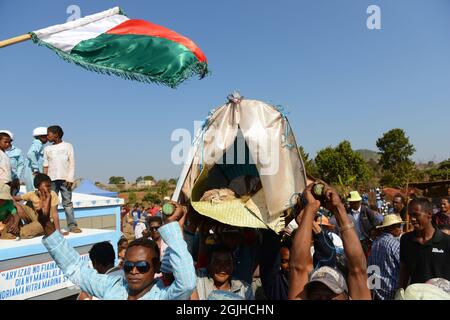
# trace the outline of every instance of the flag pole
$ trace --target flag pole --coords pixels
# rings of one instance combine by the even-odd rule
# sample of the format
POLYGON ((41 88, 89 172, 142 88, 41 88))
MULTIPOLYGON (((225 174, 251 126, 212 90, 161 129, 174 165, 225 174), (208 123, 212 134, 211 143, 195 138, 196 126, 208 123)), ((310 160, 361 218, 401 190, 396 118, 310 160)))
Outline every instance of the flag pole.
POLYGON ((0 48, 1 48, 18 43, 32 39, 30 34, 25 34, 23 35, 11 38, 6 40, 0 41, 0 48))

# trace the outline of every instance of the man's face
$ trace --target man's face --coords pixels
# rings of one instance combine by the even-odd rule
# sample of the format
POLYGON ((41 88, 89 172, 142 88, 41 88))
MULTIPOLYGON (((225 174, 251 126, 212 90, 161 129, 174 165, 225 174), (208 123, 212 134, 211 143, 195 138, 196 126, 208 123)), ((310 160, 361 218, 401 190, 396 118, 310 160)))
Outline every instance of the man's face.
POLYGON ((161 226, 161 224, 160 223, 156 221, 152 221, 149 225, 149 229, 151 238, 154 240, 159 240, 161 236, 160 235, 159 231, 158 231, 161 226))
POLYGON ((288 273, 289 271, 289 266, 290 252, 288 248, 284 247, 283 246, 280 250, 281 264, 280 266, 283 273, 288 273))
POLYGON ((38 186, 38 190, 41 192, 47 191, 49 194, 51 191, 51 185, 50 181, 44 181, 38 186))
POLYGON ((55 142, 57 138, 57 135, 54 133, 50 131, 48 131, 47 134, 47 138, 49 142, 55 142))
POLYGON ((125 273, 128 284, 129 289, 135 292, 139 292, 143 290, 151 285, 154 279, 155 269, 159 269, 159 265, 155 265, 152 263, 156 262, 156 256, 152 249, 146 247, 140 246, 134 246, 126 250, 124 266, 126 261, 135 262, 142 261, 146 261, 150 265, 150 269, 146 272, 142 273, 135 267, 130 271, 125 273))
POLYGON ((307 296, 308 300, 347 300, 348 298, 346 294, 345 293, 337 294, 335 293, 325 285, 323 283, 319 282, 314 282, 309 286, 307 296))
POLYGON ((404 207, 402 200, 400 197, 394 197, 393 202, 394 211, 399 214, 404 207))
POLYGON ((11 146, 12 140, 8 137, 4 137, 0 138, 0 150, 4 151, 8 150, 11 146))
POLYGON ((395 237, 400 237, 403 231, 403 227, 402 224, 397 224, 393 225, 388 228, 388 232, 392 234, 395 237))
POLYGON ((233 270, 233 259, 231 253, 221 252, 214 252, 210 264, 208 267, 211 275, 216 283, 222 284, 229 280, 232 274, 233 270))
POLYGON ((361 205, 361 201, 351 201, 353 202, 349 202, 349 204, 350 208, 356 211, 359 210, 359 209, 361 205))
POLYGON ((441 207, 441 211, 444 213, 450 213, 450 202, 449 204, 448 199, 441 199, 440 205, 441 207))
POLYGON ((431 212, 426 212, 426 211, 422 209, 421 205, 417 204, 413 204, 413 205, 409 207, 409 213, 411 218, 411 222, 414 228, 414 230, 418 230, 419 231, 423 230, 431 224, 431 216, 432 216, 431 212))

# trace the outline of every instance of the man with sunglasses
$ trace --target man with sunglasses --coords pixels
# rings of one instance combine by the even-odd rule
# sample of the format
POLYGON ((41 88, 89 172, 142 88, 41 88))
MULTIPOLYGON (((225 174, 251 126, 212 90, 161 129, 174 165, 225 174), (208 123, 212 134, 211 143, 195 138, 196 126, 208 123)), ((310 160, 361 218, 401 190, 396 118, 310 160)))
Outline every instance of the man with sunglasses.
POLYGON ((42 241, 52 257, 67 278, 89 294, 105 300, 177 300, 188 299, 196 286, 196 276, 192 258, 187 249, 186 243, 183 239, 181 229, 177 221, 185 214, 183 209, 178 203, 172 202, 176 209, 172 216, 164 216, 163 225, 159 230, 162 238, 171 250, 169 258, 174 276, 174 282, 166 288, 160 279, 154 279, 154 274, 160 271, 160 261, 159 248, 155 242, 144 238, 138 239, 130 243, 126 251, 123 266, 125 278, 115 276, 99 274, 96 270, 89 268, 88 264, 82 260, 78 252, 73 249, 60 233, 56 231, 54 224, 50 220, 50 196, 45 190, 41 197, 41 209, 38 210, 39 220, 45 231, 45 236, 42 241))

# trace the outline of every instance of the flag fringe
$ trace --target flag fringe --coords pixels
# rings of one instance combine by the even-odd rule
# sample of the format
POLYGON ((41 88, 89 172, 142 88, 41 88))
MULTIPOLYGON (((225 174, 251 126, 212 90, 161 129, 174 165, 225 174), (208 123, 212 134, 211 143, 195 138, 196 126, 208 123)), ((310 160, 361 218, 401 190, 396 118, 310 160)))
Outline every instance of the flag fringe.
POLYGON ((178 85, 194 75, 200 75, 200 80, 211 73, 208 69, 206 63, 198 61, 195 63, 189 66, 177 77, 173 77, 169 80, 161 77, 148 75, 135 72, 131 72, 90 63, 89 63, 78 57, 69 54, 41 40, 32 32, 30 32, 32 39, 32 41, 40 46, 44 46, 55 52, 59 57, 68 62, 73 63, 87 70, 102 74, 111 75, 115 75, 127 80, 132 80, 147 83, 153 83, 168 86, 174 89, 178 87, 178 85))

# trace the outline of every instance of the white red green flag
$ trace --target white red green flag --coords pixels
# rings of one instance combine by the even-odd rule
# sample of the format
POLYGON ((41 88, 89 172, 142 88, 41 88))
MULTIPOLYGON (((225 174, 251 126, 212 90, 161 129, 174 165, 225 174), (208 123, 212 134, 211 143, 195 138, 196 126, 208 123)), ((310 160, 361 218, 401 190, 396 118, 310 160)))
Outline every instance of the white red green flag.
POLYGON ((31 32, 33 42, 49 47, 65 60, 76 64, 86 69, 106 74, 113 74, 128 79, 146 82, 153 82, 166 85, 173 88, 188 78, 196 74, 202 78, 208 73, 207 60, 200 48, 191 40, 169 29, 143 20, 130 19, 118 7, 63 24, 31 32))

